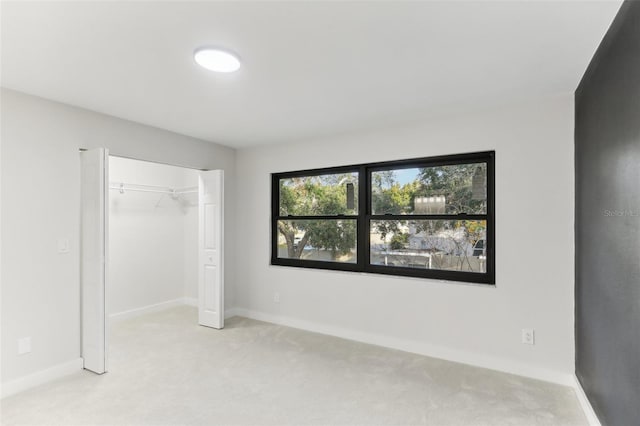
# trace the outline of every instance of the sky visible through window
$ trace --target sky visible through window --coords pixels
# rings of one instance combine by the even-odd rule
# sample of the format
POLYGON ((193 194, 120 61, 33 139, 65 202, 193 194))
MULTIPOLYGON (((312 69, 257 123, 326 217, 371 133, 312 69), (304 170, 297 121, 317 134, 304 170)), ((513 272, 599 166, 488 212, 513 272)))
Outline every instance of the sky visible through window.
POLYGON ((393 175, 397 183, 401 186, 414 181, 418 180, 420 170, 416 168, 411 168, 407 169, 398 169, 393 171, 393 175))

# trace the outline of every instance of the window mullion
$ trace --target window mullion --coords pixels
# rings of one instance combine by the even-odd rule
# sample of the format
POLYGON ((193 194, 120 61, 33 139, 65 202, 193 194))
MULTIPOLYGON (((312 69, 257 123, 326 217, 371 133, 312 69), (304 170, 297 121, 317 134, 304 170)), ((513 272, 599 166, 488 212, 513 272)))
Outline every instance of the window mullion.
POLYGON ((301 216, 287 215, 285 216, 276 216, 276 221, 281 220, 356 220, 360 217, 357 215, 317 215, 301 216))
POLYGON ((359 168, 359 185, 357 235, 357 261, 358 269, 364 271, 369 254, 368 221, 365 219, 369 209, 370 201, 369 203, 370 185, 368 171, 366 167, 363 166, 359 168))
POLYGON ((388 220, 410 221, 415 220, 449 220, 453 221, 458 220, 488 220, 489 215, 485 214, 461 215, 448 215, 444 214, 440 215, 425 215, 407 214, 403 215, 389 214, 383 215, 370 215, 368 219, 375 220, 381 220, 379 221, 388 220))

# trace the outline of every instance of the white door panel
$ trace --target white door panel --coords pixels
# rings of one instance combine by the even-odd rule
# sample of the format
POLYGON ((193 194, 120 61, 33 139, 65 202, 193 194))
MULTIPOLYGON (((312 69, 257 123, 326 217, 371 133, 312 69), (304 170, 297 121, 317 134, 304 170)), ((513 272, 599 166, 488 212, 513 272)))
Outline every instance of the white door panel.
POLYGON ((201 172, 199 180, 199 324, 206 326, 220 329, 224 327, 224 282, 223 259, 223 170, 201 172))
POLYGON ((206 203, 204 206, 204 228, 205 238, 204 249, 209 250, 216 250, 217 246, 217 236, 219 231, 216 228, 216 223, 218 220, 216 209, 219 207, 212 203, 206 203))
POLYGON ((107 193, 108 189, 108 150, 101 148, 81 152, 81 282, 82 304, 82 357, 84 361, 84 368, 99 374, 105 373, 107 369, 107 336, 106 305, 108 213, 107 193))

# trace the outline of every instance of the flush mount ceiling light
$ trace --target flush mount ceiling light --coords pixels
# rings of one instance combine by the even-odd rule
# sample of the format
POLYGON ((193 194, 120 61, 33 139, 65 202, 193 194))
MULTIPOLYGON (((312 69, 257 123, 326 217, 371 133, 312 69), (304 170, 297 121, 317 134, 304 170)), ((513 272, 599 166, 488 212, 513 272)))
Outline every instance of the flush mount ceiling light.
POLYGON ((240 61, 238 56, 227 50, 216 47, 202 47, 194 50, 194 59, 199 65, 211 71, 225 73, 229 73, 237 71, 240 67, 240 61))

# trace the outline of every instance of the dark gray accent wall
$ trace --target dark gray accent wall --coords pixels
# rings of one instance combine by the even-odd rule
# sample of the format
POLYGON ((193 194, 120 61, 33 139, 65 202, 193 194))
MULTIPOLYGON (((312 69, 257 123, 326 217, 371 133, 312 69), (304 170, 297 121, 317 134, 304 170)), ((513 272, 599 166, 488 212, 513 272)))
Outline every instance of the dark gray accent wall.
POLYGON ((610 426, 640 426, 640 1, 625 1, 591 62, 576 92, 575 152, 576 180, 576 373, 602 424, 610 426))

